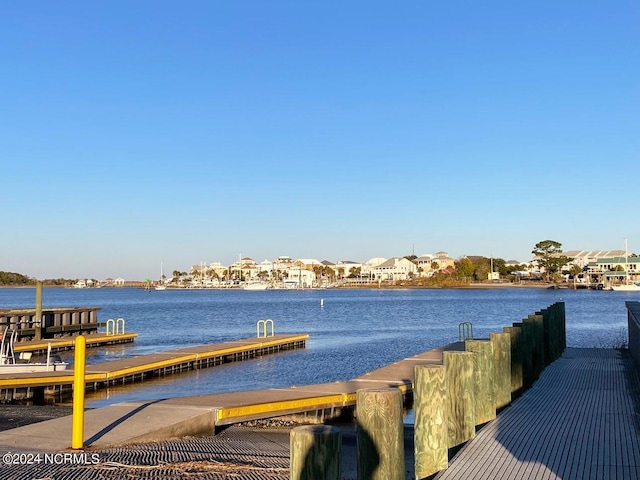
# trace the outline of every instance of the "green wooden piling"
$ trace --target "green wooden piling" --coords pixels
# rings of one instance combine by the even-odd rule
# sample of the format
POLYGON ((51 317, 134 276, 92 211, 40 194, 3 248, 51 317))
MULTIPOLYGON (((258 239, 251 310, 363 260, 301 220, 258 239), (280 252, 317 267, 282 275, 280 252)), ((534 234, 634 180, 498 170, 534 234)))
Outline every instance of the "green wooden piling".
POLYGON ((473 377, 474 381, 475 415, 475 425, 481 425, 491 420, 495 419, 496 414, 495 403, 494 364, 493 344, 488 340, 470 339, 465 341, 465 350, 474 354, 474 373, 473 377))
POLYGON ((490 333, 490 339, 493 346, 494 362, 494 377, 495 399, 495 408, 498 410, 510 404, 511 400, 511 390, 512 386, 511 369, 512 364, 511 355, 511 337, 509 333, 490 333))
POLYGON ((402 393, 397 388, 360 390, 356 391, 357 445, 358 480, 405 480, 403 409, 403 400, 402 393))
POLYGON ((425 478, 447 468, 448 464, 448 437, 446 369, 443 365, 417 365, 415 369, 414 408, 414 436, 415 478, 420 479, 425 478))
POLYGON ((321 425, 299 426, 290 431, 290 480, 342 480, 341 466, 342 458, 341 450, 342 446, 342 438, 340 429, 334 426, 321 425))
POLYGON ((475 427, 476 423, 474 385, 474 354, 470 352, 454 351, 443 351, 443 363, 446 368, 447 400, 448 447, 453 448, 475 437, 475 427))
POLYGON ((523 389, 524 384, 523 379, 523 360, 522 329, 521 325, 514 324, 514 326, 508 327, 504 327, 502 330, 510 336, 511 353, 511 391, 512 397, 516 397, 520 395, 523 389))
POLYGON ((544 360, 545 356, 544 347, 544 335, 543 316, 540 314, 536 314, 530 315, 523 321, 526 323, 530 323, 534 326, 532 327, 533 337, 533 364, 534 380, 538 379, 543 370, 545 365, 544 360))

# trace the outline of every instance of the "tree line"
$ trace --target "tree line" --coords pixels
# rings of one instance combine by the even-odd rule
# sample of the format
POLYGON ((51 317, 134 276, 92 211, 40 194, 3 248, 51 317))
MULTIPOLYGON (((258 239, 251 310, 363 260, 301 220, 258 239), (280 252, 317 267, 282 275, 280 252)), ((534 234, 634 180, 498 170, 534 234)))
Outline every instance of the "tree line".
MULTIPOLYGON (((27 286, 36 285, 37 279, 18 273, 12 272, 0 271, 0 286, 27 286)), ((76 282, 76 279, 69 279, 59 278, 57 279, 47 279, 43 281, 43 285, 54 286, 65 286, 76 282)))

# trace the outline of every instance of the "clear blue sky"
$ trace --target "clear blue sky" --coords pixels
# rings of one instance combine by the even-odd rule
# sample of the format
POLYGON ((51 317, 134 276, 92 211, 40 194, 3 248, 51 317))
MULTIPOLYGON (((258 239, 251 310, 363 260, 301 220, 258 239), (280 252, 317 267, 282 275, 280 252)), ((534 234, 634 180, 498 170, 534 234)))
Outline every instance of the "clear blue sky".
POLYGON ((638 174, 640 170, 640 4, 629 0, 436 2, 322 1, 25 1, 0 5, 0 159, 3 193, 0 208, 0 269, 37 277, 157 279, 162 261, 165 274, 203 261, 231 263, 241 254, 261 261, 282 255, 338 261, 449 251, 451 256, 482 255, 527 261, 535 243, 548 238, 561 242, 565 249, 621 249, 628 237, 630 250, 640 251, 638 174))

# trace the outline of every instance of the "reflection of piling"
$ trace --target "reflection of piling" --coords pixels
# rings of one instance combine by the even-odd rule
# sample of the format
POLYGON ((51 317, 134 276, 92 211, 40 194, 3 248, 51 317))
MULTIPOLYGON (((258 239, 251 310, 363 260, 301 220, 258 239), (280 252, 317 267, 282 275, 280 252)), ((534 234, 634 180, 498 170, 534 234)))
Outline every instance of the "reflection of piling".
POLYGON ((342 436, 340 430, 336 427, 321 425, 295 427, 290 434, 290 480, 341 480, 341 448, 342 436))
POLYGON ((358 390, 356 401, 357 431, 357 448, 358 480, 405 480, 404 461, 403 401, 401 390, 394 388, 384 388, 381 389, 358 390))

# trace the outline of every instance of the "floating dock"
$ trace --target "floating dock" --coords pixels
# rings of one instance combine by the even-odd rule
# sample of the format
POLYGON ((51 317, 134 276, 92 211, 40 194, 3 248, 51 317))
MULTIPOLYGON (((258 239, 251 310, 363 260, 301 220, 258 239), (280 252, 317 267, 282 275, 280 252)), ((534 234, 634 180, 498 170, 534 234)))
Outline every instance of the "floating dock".
MULTIPOLYGON (((264 337, 256 337, 236 341, 177 349, 163 352, 111 361, 87 366, 85 376, 87 390, 95 390, 111 385, 132 383, 155 377, 248 359, 272 353, 305 347, 309 334, 280 334, 264 337)), ((73 382, 73 370, 52 372, 12 374, 0 375, 0 401, 52 398, 57 401, 71 395, 73 382)))
MULTIPOLYGON (((69 350, 73 350, 75 342, 75 337, 67 337, 63 338, 59 338, 36 341, 35 340, 19 342, 13 346, 16 353, 25 352, 31 352, 35 354, 45 354, 50 344, 51 346, 51 352, 57 352, 69 350)), ((133 342, 138 335, 136 332, 129 333, 107 334, 98 333, 85 335, 86 343, 86 348, 95 348, 103 346, 113 345, 133 342)))

